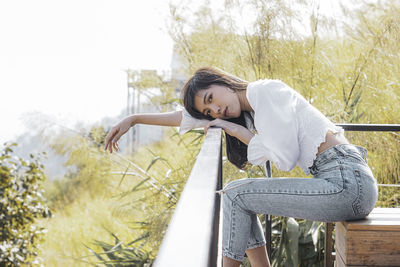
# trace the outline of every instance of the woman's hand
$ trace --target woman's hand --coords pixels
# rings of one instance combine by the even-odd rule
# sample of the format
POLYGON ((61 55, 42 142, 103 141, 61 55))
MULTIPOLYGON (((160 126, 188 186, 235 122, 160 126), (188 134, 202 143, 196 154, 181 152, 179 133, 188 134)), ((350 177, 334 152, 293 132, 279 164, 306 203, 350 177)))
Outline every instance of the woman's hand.
POLYGON ((115 151, 119 150, 118 149, 118 141, 122 135, 124 135, 131 127, 135 125, 135 115, 124 118, 124 119, 119 122, 119 123, 112 127, 106 138, 105 145, 104 149, 107 150, 108 149, 112 154, 114 148, 115 151))
POLYGON ((112 154, 113 148, 118 151, 118 141, 122 135, 126 133, 131 127, 137 124, 157 125, 162 126, 180 126, 182 119, 182 111, 172 111, 174 112, 156 113, 144 113, 136 114, 129 116, 125 118, 113 127, 108 134, 106 138, 105 145, 105 150, 109 150, 112 154))
POLYGON ((241 126, 240 125, 221 119, 215 119, 211 121, 210 121, 207 126, 204 127, 204 131, 205 135, 210 127, 212 126, 216 126, 221 128, 227 133, 230 135, 234 136, 234 134, 233 134, 236 130, 237 126, 241 126))
POLYGON ((204 129, 206 135, 208 129, 212 126, 216 126, 221 128, 228 134, 237 138, 241 141, 247 145, 250 141, 254 134, 245 127, 222 119, 217 119, 210 121, 210 122, 204 129))

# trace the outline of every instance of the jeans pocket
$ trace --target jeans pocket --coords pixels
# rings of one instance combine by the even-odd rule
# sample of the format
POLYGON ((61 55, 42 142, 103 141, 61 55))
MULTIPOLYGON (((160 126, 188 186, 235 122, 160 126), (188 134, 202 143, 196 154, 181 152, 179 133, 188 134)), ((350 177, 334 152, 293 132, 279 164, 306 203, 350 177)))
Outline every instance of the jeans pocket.
POLYGON ((326 181, 332 186, 334 187, 333 193, 337 193, 345 189, 344 177, 343 168, 341 165, 335 165, 334 166, 330 166, 317 171, 319 172, 313 177, 318 179, 322 179, 326 181))

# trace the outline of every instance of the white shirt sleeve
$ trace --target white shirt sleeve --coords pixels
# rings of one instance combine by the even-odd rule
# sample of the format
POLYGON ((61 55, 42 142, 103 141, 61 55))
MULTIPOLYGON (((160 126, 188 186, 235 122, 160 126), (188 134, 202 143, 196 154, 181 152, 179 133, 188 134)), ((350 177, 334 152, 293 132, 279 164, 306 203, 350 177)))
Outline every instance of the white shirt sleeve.
POLYGON ((191 116, 186 110, 187 109, 182 109, 182 118, 181 123, 179 129, 179 134, 182 135, 192 129, 198 128, 202 128, 206 126, 210 121, 205 119, 203 120, 197 119, 191 116))
POLYGON ((300 151, 299 146, 296 113, 296 106, 299 96, 297 92, 282 82, 275 80, 262 80, 249 84, 246 94, 250 104, 254 111, 254 123, 258 133, 251 139, 248 145, 248 161, 253 164, 258 165, 264 165, 267 160, 271 160, 279 170, 289 171, 296 166, 300 151))

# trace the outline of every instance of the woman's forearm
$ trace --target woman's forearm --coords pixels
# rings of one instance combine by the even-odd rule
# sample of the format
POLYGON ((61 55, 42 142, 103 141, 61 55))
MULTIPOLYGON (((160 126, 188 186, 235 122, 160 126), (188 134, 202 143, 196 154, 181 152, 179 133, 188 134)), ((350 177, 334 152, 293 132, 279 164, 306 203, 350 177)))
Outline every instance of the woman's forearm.
POLYGON ((252 132, 245 127, 241 125, 234 123, 221 119, 216 119, 212 121, 205 127, 206 132, 210 126, 216 126, 220 127, 228 134, 235 137, 247 145, 253 137, 254 135, 252 132))
POLYGON ((112 153, 113 150, 118 150, 118 141, 122 135, 129 131, 130 128, 137 124, 144 124, 166 126, 180 126, 182 118, 182 111, 177 111, 173 112, 161 113, 145 114, 136 114, 126 117, 113 127, 109 132, 106 138, 104 148, 112 153))
POLYGON ((254 134, 246 128, 240 125, 238 125, 237 129, 234 131, 233 136, 234 136, 242 142, 247 145, 248 145, 250 141, 254 136, 254 134))
POLYGON ((172 111, 174 112, 156 113, 146 113, 136 114, 129 116, 129 117, 131 121, 131 126, 135 125, 136 124, 147 124, 151 125, 168 126, 180 126, 182 118, 182 111, 172 111))

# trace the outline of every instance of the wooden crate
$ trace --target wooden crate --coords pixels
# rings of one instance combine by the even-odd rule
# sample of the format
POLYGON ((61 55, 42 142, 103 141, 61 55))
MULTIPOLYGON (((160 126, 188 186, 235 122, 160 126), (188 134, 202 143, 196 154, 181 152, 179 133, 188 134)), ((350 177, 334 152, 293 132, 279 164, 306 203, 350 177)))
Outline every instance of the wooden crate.
POLYGON ((349 266, 400 266, 400 208, 375 208, 366 219, 355 221, 349 221, 336 223, 335 230, 336 258, 336 267, 349 266))

